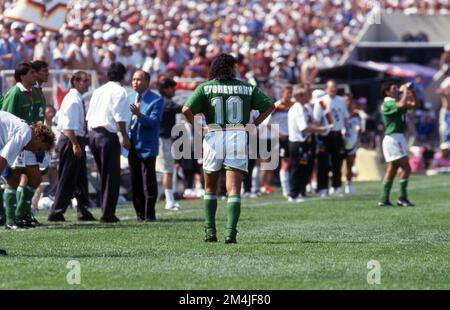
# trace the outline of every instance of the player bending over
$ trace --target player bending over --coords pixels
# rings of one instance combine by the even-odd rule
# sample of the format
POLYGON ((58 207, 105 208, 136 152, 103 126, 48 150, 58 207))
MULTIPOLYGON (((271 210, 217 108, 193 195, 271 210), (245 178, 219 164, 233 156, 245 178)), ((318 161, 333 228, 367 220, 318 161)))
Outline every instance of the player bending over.
POLYGON ((202 84, 195 90, 183 108, 183 113, 190 123, 194 125, 194 115, 200 113, 205 116, 207 127, 204 131, 203 150, 203 168, 205 176, 205 189, 204 202, 206 235, 204 239, 205 242, 217 242, 215 219, 217 204, 217 195, 218 175, 222 169, 226 169, 226 189, 228 194, 227 209, 227 222, 225 243, 236 243, 237 225, 240 214, 241 201, 240 196, 243 174, 248 172, 247 133, 244 128, 248 124, 251 110, 257 110, 261 113, 255 121, 255 127, 259 124, 271 113, 273 106, 273 100, 256 87, 245 82, 235 79, 235 70, 236 60, 232 55, 222 54, 215 58, 211 65, 210 77, 209 81, 202 84))

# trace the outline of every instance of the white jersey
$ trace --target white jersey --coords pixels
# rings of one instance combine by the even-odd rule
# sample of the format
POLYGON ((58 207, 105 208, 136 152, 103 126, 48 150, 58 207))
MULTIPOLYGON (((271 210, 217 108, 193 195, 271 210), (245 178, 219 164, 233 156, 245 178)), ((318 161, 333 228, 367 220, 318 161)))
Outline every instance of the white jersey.
POLYGON ((275 124, 279 126, 278 128, 279 128, 278 132, 280 136, 288 136, 289 134, 288 119, 288 109, 281 108, 277 108, 277 105, 269 118, 269 122, 270 126, 275 124))
MULTIPOLYGON (((349 117, 348 123, 349 135, 344 137, 345 145, 345 149, 347 150, 351 150, 356 147, 356 146, 358 142, 358 134, 361 129, 361 119, 357 111, 349 117)), ((344 129, 342 133, 344 135, 344 131, 344 129)))
POLYGON ((288 113, 289 131, 289 141, 294 142, 303 142, 309 137, 310 133, 305 131, 309 124, 313 122, 313 111, 311 105, 308 103, 304 105, 297 102, 290 109, 288 113))
POLYGON ((23 121, 19 118, 7 112, 0 111, 0 156, 4 158, 10 166, 13 164, 19 154, 24 148, 31 140, 32 136, 30 127, 23 121))
POLYGON ((319 100, 324 102, 326 106, 324 112, 327 113, 328 111, 333 119, 334 128, 333 126, 332 131, 342 131, 345 127, 344 119, 348 119, 349 115, 348 110, 345 104, 344 98, 340 96, 336 96, 332 98, 328 95, 323 96, 319 100))

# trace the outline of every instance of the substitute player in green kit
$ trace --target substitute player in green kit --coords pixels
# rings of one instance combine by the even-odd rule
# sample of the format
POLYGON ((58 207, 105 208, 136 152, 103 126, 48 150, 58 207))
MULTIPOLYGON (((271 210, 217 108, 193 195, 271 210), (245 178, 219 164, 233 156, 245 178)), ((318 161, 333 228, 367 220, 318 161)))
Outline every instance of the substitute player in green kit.
POLYGON ((382 88, 382 94, 384 98, 381 109, 385 130, 385 136, 382 144, 384 156, 387 163, 387 170, 384 179, 380 200, 378 205, 382 207, 388 207, 392 206, 389 197, 393 182, 399 168, 400 168, 400 196, 397 202, 397 206, 413 207, 414 205, 408 200, 407 191, 408 180, 411 170, 408 159, 408 154, 407 145, 404 134, 407 126, 406 121, 406 113, 408 109, 414 109, 418 107, 419 102, 413 84, 409 83, 403 85, 399 88, 395 82, 386 82, 382 88))
POLYGON ((271 112, 273 108, 273 99, 264 94, 260 89, 248 83, 235 79, 235 70, 236 60, 232 55, 222 54, 215 58, 211 65, 210 77, 209 81, 202 84, 195 90, 184 106, 182 112, 190 123, 194 125, 194 115, 200 113, 204 115, 208 127, 204 130, 203 149, 203 166, 205 177, 205 192, 204 199, 205 221, 205 242, 217 242, 215 219, 217 204, 217 190, 219 171, 226 169, 226 187, 228 196, 227 207, 227 223, 225 239, 225 243, 236 243, 237 225, 240 214, 241 201, 240 196, 243 174, 247 173, 248 155, 248 137, 245 127, 249 122, 251 110, 257 110, 261 113, 254 122, 255 127, 261 123, 271 112))

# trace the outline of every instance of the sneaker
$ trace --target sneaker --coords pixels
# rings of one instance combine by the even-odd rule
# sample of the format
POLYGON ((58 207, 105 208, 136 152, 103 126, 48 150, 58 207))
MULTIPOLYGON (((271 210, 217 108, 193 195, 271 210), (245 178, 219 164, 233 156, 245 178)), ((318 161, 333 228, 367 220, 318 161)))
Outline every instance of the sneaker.
POLYGON ((268 185, 264 186, 261 189, 261 193, 264 194, 270 194, 274 192, 272 191, 274 191, 272 187, 268 185))
POLYGON ((305 201, 304 197, 300 194, 295 198, 295 202, 300 203, 301 203, 305 201))
POLYGON ((6 224, 5 227, 6 230, 16 230, 20 228, 16 225, 14 224, 6 224))
POLYGON ((339 186, 338 188, 334 188, 333 193, 333 195, 338 197, 342 197, 345 195, 342 192, 341 188, 339 186))
POLYGON ((250 198, 257 198, 261 196, 261 194, 258 190, 258 192, 252 192, 249 197, 250 198))
POLYGON ((287 197, 288 202, 295 202, 295 198, 290 196, 287 197))
POLYGON ((0 256, 6 256, 7 254, 7 252, 5 250, 1 249, 0 250, 0 256))
POLYGON ((322 198, 328 197, 328 190, 324 189, 323 189, 319 191, 319 196, 322 198))
POLYGON ((381 207, 393 207, 393 204, 389 201, 380 201, 379 203, 378 201, 378 206, 381 207))
POLYGON ((179 204, 175 202, 175 203, 172 204, 166 203, 165 208, 167 210, 173 211, 177 211, 181 208, 179 204))
POLYGON ((407 198, 399 198, 397 201, 397 206, 404 207, 414 207, 415 205, 410 202, 407 198))
POLYGON ((351 184, 347 184, 345 187, 345 194, 355 194, 355 191, 352 185, 351 184))
POLYGON ((234 236, 227 236, 225 239, 225 244, 236 244, 237 242, 236 237, 234 236))
POLYGON ((217 242, 218 240, 216 235, 214 234, 210 235, 206 235, 204 238, 204 242, 217 242))
POLYGON ((30 223, 35 227, 39 227, 44 225, 42 224, 32 215, 29 219, 30 223))
POLYGON ((36 227, 31 221, 29 218, 18 218, 20 219, 16 219, 15 225, 19 228, 34 228, 36 227))

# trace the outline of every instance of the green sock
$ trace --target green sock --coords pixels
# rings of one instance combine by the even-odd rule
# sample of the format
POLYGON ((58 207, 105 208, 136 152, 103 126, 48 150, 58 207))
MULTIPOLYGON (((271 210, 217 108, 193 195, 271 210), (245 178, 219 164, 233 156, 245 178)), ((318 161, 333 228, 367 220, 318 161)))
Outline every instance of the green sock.
POLYGON ((381 202, 385 202, 389 201, 390 193, 393 183, 393 181, 384 181, 383 184, 383 188, 381 194, 380 200, 381 202))
POLYGON ((16 196, 16 190, 11 189, 7 188, 4 193, 4 203, 6 211, 6 221, 8 225, 12 225, 14 224, 16 219, 15 217, 16 205, 17 201, 16 196))
POLYGON ((28 185, 24 187, 20 186, 19 186, 17 190, 18 195, 17 196, 17 202, 16 217, 19 218, 25 218, 31 216, 31 205, 32 197, 33 197, 36 190, 36 189, 28 185))
POLYGON ((227 221, 226 236, 229 237, 235 237, 237 232, 236 227, 237 227, 237 223, 239 219, 241 206, 241 200, 239 195, 234 195, 236 196, 231 196, 228 198, 227 205, 227 221))
POLYGON ((6 214, 5 216, 5 211, 3 201, 3 195, 4 191, 1 187, 0 190, 0 216, 1 218, 5 218, 6 214))
POLYGON ((400 180, 400 197, 404 199, 407 199, 407 193, 408 179, 402 179, 404 180, 400 180))
POLYGON ((215 219, 217 207, 217 195, 214 193, 205 193, 204 196, 204 200, 205 222, 205 230, 207 235, 214 235, 216 234, 216 230, 215 219))

